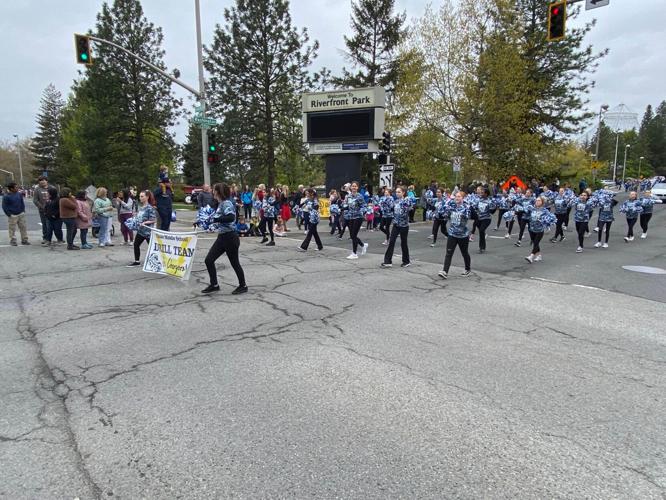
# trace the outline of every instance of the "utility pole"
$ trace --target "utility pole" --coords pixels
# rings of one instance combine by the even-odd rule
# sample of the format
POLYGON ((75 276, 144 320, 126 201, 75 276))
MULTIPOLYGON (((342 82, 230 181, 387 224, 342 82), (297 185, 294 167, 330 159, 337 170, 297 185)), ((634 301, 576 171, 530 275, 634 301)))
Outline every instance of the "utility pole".
MULTIPOLYGON (((200 9, 200 0, 195 0, 196 35, 197 39, 197 52, 198 64, 199 86, 199 99, 202 116, 205 116, 207 104, 206 100, 203 64, 203 53, 201 32, 200 9)), ((210 169, 208 161, 208 138, 207 129, 202 126, 201 129, 202 155, 204 178, 204 184, 211 184, 210 173, 210 169)))
POLYGON ((617 166, 618 147, 619 145, 619 131, 616 135, 616 144, 614 161, 613 174, 613 181, 616 182, 617 176, 616 172, 617 166))
POLYGON ((631 146, 632 145, 629 144, 625 145, 624 163, 623 168, 623 174, 622 181, 624 185, 626 171, 627 167, 626 162, 627 164, 627 154, 628 150, 631 146))
POLYGON ((22 170, 22 162, 20 146, 19 138, 18 134, 13 134, 13 135, 16 139, 17 151, 18 157, 19 169, 21 186, 22 190, 24 186, 24 182, 22 170))
POLYGON ((595 157, 598 162, 599 158, 600 138, 601 131, 601 128, 603 113, 609 109, 609 105, 605 104, 603 104, 600 109, 597 136, 596 144, 595 157))

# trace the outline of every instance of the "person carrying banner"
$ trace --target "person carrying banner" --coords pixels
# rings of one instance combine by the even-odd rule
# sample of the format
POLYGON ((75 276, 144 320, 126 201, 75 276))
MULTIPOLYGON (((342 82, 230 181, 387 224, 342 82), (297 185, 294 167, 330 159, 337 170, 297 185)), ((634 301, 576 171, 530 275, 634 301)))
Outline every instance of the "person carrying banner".
POLYGON ((238 287, 232 291, 234 295, 245 293, 249 290, 245 282, 244 273, 239 261, 239 252, 240 240, 235 230, 236 212, 234 204, 230 199, 230 187, 224 183, 218 183, 213 186, 213 194, 218 203, 218 207, 212 218, 212 222, 217 224, 218 237, 210 249, 204 261, 209 274, 210 280, 210 285, 201 291, 205 294, 219 291, 215 262, 222 254, 226 253, 239 281, 238 287))
MULTIPOLYGON (((149 226, 156 224, 157 214, 155 208, 156 201, 151 191, 146 190, 140 193, 139 198, 141 205, 137 215, 134 219, 139 223, 133 245, 134 257, 134 261, 126 266, 131 267, 140 266, 140 246, 145 241, 150 241, 151 230, 149 226)), ((125 222, 131 221, 131 219, 125 222)))

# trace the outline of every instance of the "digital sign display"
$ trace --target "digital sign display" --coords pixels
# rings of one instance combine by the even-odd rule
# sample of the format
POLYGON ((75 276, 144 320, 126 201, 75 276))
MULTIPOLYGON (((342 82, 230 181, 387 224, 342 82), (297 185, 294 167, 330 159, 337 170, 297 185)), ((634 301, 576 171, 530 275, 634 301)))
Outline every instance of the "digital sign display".
POLYGON ((362 109, 356 110, 315 113, 307 113, 307 119, 308 123, 307 128, 307 142, 313 143, 331 141, 341 141, 350 142, 354 140, 371 139, 374 137, 374 109, 362 109))

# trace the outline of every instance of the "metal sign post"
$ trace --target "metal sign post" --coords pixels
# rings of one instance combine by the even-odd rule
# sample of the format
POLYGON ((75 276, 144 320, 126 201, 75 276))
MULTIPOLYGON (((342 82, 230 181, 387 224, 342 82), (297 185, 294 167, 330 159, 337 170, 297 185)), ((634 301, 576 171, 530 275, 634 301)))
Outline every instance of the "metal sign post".
POLYGON ((458 156, 457 157, 453 157, 452 160, 453 172, 455 172, 455 183, 457 186, 458 182, 458 175, 462 168, 462 157, 458 156))
POLYGON ((393 164, 384 164, 379 166, 379 187, 385 186, 393 188, 393 176, 395 165, 393 164))

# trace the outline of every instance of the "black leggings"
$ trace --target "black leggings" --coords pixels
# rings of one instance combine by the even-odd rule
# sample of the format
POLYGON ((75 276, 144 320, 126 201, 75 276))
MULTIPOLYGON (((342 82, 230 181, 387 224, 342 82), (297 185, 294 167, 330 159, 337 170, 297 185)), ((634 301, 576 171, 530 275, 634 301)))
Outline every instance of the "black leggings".
POLYGON ((395 245, 398 235, 400 236, 402 255, 402 261, 404 265, 410 262, 408 245, 407 240, 408 239, 409 227, 407 226, 402 227, 394 225, 391 230, 388 246, 384 258, 384 263, 391 264, 395 245))
POLYGON ((274 241, 274 231, 273 233, 274 219, 272 218, 262 218, 259 227, 262 237, 266 238, 266 231, 267 227, 269 232, 271 241, 274 241))
POLYGON ((524 233, 526 228, 527 222, 523 217, 518 218, 519 230, 518 241, 522 240, 524 233))
POLYGON ((76 218, 63 218, 61 219, 64 224, 66 228, 66 238, 67 246, 69 247, 73 246, 77 230, 76 225, 76 218))
POLYGON ((456 246, 459 246, 462 254, 466 271, 471 270, 471 259, 468 251, 469 241, 469 236, 461 238, 449 236, 447 240, 446 253, 444 263, 444 271, 448 273, 456 246))
POLYGON ((318 224, 314 224, 310 223, 308 226, 308 232, 301 246, 306 251, 308 247, 312 238, 314 237, 318 249, 321 250, 323 247, 317 228, 318 224))
POLYGON ((627 237, 632 237, 634 236, 634 232, 633 229, 635 224, 637 220, 638 219, 634 218, 632 219, 627 219, 628 228, 627 237))
POLYGON ((382 217, 381 220, 379 230, 385 234, 387 240, 389 239, 390 235, 390 230, 392 222, 392 218, 388 217, 382 217))
POLYGON ((588 222, 576 222, 576 230, 578 235, 578 239, 579 247, 583 248, 584 246, 584 242, 585 234, 590 231, 589 230, 588 222))
POLYGON ((532 254, 536 254, 540 253, 540 248, 539 244, 542 239, 545 233, 541 232, 534 232, 530 230, 529 231, 529 232, 533 247, 532 248, 532 254))
POLYGON ((597 225, 599 229, 598 234, 598 242, 601 242, 602 238, 602 234, 604 230, 604 226, 606 230, 605 240, 605 243, 608 243, 610 230, 612 223, 612 221, 598 221, 597 225))
POLYGON ((230 263, 236 274, 240 286, 246 286, 244 273, 239 261, 239 252, 240 240, 238 236, 235 232, 220 233, 209 251, 204 261, 209 274, 210 281, 210 285, 214 286, 218 286, 217 274, 215 262, 222 254, 226 253, 230 263))
POLYGON ((479 250, 486 250, 486 232, 491 223, 491 219, 480 219, 477 224, 479 229, 479 250))
POLYGON ((342 233, 342 229, 340 225, 340 215, 338 214, 334 214, 336 215, 332 215, 332 220, 333 218, 331 230, 330 235, 334 234, 337 229, 339 235, 343 234, 342 233))
POLYGON ((145 241, 149 241, 149 238, 147 238, 138 233, 137 233, 135 237, 133 246, 134 254, 134 258, 137 263, 140 259, 140 248, 141 244, 145 241))
POLYGON ((640 214, 640 224, 643 233, 647 233, 648 229, 648 225, 650 220, 652 216, 652 213, 644 213, 640 214))
POLYGON ((496 228, 499 229, 501 223, 503 218, 503 215, 508 211, 505 209, 499 209, 498 212, 498 216, 496 228))
POLYGON ((567 226, 569 225, 570 215, 572 209, 573 208, 569 207, 566 212, 565 217, 564 225, 567 226))
POLYGON ((556 226, 556 230, 555 234, 554 239, 558 237, 559 236, 560 238, 564 238, 564 234, 563 227, 566 221, 566 214, 564 213, 557 213, 559 214, 555 214, 557 219, 556 226))
POLYGON ((358 234, 363 222, 363 218, 358 218, 349 220, 350 235, 352 240, 353 253, 356 254, 359 246, 363 247, 364 245, 358 236, 358 234))
POLYGON ((438 231, 441 231, 442 235, 447 236, 447 221, 444 219, 435 218, 433 222, 432 234, 433 236, 433 243, 436 243, 438 235, 438 231))
POLYGON ((245 204, 243 205, 244 211, 244 216, 247 221, 250 221, 252 216, 252 205, 250 204, 245 204))

